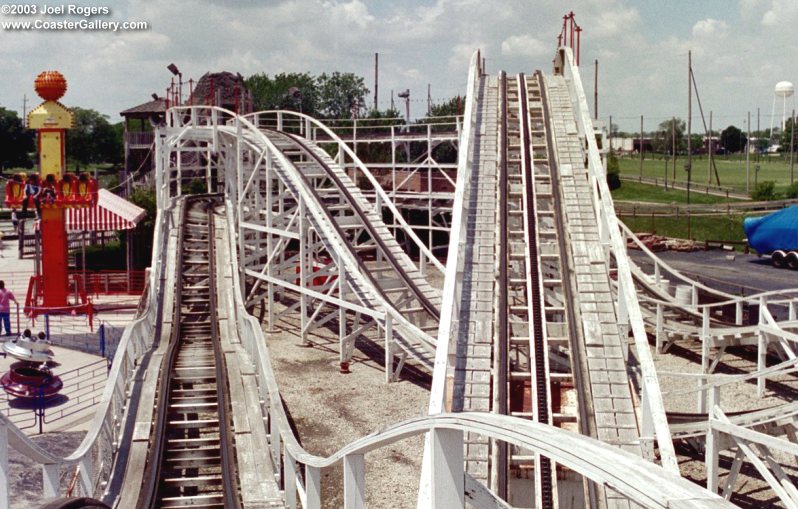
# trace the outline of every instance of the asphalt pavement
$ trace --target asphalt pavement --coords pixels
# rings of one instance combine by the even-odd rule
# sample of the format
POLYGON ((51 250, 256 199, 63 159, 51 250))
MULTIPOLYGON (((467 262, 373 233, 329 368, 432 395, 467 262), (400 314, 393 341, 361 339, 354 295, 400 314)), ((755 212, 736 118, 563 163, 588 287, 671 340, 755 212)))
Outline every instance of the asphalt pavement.
MULTIPOLYGON (((731 293, 748 295, 765 291, 798 288, 798 271, 776 268, 771 265, 769 256, 761 257, 756 255, 717 249, 713 250, 688 252, 664 251, 655 254, 662 260, 685 275, 698 280, 708 286, 731 293)), ((650 265, 645 254, 638 250, 628 250, 632 259, 647 269, 650 265)))

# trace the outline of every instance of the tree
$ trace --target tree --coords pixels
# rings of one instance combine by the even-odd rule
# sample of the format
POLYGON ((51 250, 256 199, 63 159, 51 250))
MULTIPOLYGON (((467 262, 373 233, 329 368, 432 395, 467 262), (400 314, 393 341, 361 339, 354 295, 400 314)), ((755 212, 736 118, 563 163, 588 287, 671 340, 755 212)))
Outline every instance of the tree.
MULTIPOLYGON (((791 118, 786 120, 785 129, 781 133, 779 137, 779 142, 781 151, 788 153, 790 152, 791 143, 793 135, 793 119, 791 118)), ((794 134, 798 137, 798 132, 794 134)))
POLYGON ((620 172, 620 168, 618 160, 613 150, 610 150, 608 154, 606 166, 607 165, 606 177, 608 186, 611 191, 621 187, 620 172))
POLYGON ((332 118, 347 118, 351 116, 353 108, 359 115, 366 110, 365 97, 370 91, 365 85, 364 79, 352 73, 341 73, 336 71, 330 74, 324 73, 319 76, 315 80, 319 96, 318 113, 321 117, 332 118))
POLYGON ((720 145, 725 148, 727 152, 736 153, 744 150, 747 143, 747 137, 740 129, 733 125, 730 125, 720 133, 720 145))
MULTIPOLYGON (((154 190, 141 187, 135 187, 128 200, 142 208, 146 211, 145 217, 140 221, 138 226, 134 231, 134 236, 132 245, 133 251, 133 260, 134 266, 130 269, 140 269, 149 266, 153 245, 153 237, 157 215, 157 200, 154 190)), ((122 236, 123 243, 127 242, 126 236, 122 236)))
POLYGON ((22 121, 18 116, 16 112, 0 107, 0 172, 6 169, 19 167, 24 168, 32 168, 32 161, 30 155, 35 149, 35 132, 25 128, 22 121))
POLYGON ((765 181, 763 182, 759 182, 751 195, 751 198, 756 201, 769 201, 774 200, 777 198, 775 190, 775 181, 765 181))
POLYGON ((686 127, 685 122, 679 118, 675 118, 661 122, 653 136, 652 142, 655 152, 673 155, 673 132, 675 129, 676 145, 676 149, 677 153, 684 150, 686 142, 684 138, 686 127))
POLYGON ((75 126, 67 131, 67 141, 66 150, 68 159, 75 163, 75 168, 79 171, 81 164, 103 163, 118 164, 123 160, 123 146, 120 129, 110 124, 107 117, 94 110, 76 107, 71 109, 75 116, 75 126))
POLYGON ((757 131, 752 131, 751 134, 752 140, 752 144, 758 152, 763 152, 768 148, 769 144, 770 134, 769 130, 759 130, 757 131))
POLYGON ((254 106, 256 111, 279 109, 298 111, 313 116, 317 114, 318 91, 315 78, 308 73, 280 73, 272 78, 262 72, 251 76, 246 80, 246 84, 253 97, 254 106))
MULTIPOLYGON (((465 107, 466 100, 465 96, 458 95, 445 102, 436 105, 432 105, 430 109, 430 114, 426 117, 445 117, 450 116, 463 115, 465 107)), ((445 119, 443 121, 449 122, 445 119)))

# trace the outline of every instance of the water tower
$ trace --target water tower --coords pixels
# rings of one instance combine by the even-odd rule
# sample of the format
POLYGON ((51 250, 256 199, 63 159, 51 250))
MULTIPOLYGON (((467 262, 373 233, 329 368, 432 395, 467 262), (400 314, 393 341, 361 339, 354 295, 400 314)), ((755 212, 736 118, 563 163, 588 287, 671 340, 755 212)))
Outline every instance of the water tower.
MULTIPOLYGON (((770 140, 771 144, 774 143, 773 134, 773 127, 775 116, 775 106, 777 98, 782 98, 783 109, 781 129, 784 131, 786 124, 786 105, 787 99, 794 96, 794 84, 788 81, 779 81, 774 88, 774 94, 771 117, 770 136, 770 140)), ((776 140, 774 147, 778 148, 778 143, 776 140)))
POLYGON ((792 82, 786 81, 782 81, 775 84, 774 94, 775 92, 774 102, 776 97, 782 98, 783 106, 782 125, 781 127, 783 132, 786 125, 786 105, 787 99, 794 95, 794 86, 792 82))

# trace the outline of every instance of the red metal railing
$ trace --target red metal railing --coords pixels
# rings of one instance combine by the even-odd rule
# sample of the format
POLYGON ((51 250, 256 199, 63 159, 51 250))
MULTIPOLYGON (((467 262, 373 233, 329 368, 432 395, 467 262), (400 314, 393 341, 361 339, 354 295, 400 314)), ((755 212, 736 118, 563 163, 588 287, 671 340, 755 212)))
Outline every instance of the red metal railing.
POLYGON ((42 315, 57 314, 87 315, 91 326, 95 309, 92 303, 92 298, 102 295, 141 295, 145 286, 145 271, 70 271, 68 276, 70 284, 70 294, 73 298, 72 304, 64 307, 43 307, 43 294, 41 290, 42 276, 30 276, 25 299, 24 314, 31 318, 42 315))
POLYGON ((580 62, 580 55, 581 35, 582 29, 575 21, 575 13, 572 11, 563 16, 563 24, 561 32, 558 36, 558 47, 570 47, 574 53, 576 64, 578 67, 580 62))

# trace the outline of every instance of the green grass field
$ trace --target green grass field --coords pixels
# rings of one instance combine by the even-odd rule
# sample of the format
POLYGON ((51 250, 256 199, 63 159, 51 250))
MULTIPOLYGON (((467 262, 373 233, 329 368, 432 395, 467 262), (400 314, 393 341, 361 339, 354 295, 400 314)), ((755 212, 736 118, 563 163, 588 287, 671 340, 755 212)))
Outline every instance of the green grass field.
MULTIPOLYGON (((777 156, 773 157, 761 156, 758 164, 753 155, 750 162, 749 184, 752 191, 755 186, 755 182, 772 181, 776 182, 776 192, 782 192, 790 183, 791 175, 789 157, 777 156), (757 176, 755 171, 757 164, 761 167, 757 176)), ((715 160, 722 187, 732 188, 737 191, 745 192, 746 186, 746 164, 745 159, 738 156, 717 156, 715 160)), ((663 179, 665 175, 665 161, 660 157, 654 156, 643 160, 643 176, 652 178, 663 179)), ((708 168, 709 164, 706 156, 693 157, 692 168, 692 182, 699 184, 707 184, 708 168)), ((640 175, 640 159, 633 156, 619 158, 620 171, 622 175, 636 177, 640 175)), ((678 157, 676 163, 676 180, 686 182, 687 176, 684 166, 687 161, 686 157, 678 157)), ((671 182, 673 175, 673 161, 669 161, 667 178, 671 182)), ((798 156, 794 171, 794 177, 798 181, 798 156)), ((711 184, 716 185, 713 173, 711 184)))
POLYGON ((669 237, 685 239, 690 238, 700 242, 708 240, 713 241, 742 241, 745 236, 742 226, 743 216, 734 215, 725 217, 690 217, 690 230, 688 235, 688 218, 684 217, 675 218, 667 217, 620 216, 619 218, 635 233, 645 232, 669 237))
MULTIPOLYGON (((614 200, 683 204, 687 204, 687 191, 669 189, 667 192, 664 188, 630 181, 623 181, 621 187, 611 192, 614 200)), ((729 199, 721 196, 709 195, 701 193, 691 192, 690 197, 690 203, 695 204, 710 204, 723 203, 739 200, 729 199)))
MULTIPOLYGON (((662 217, 639 215, 618 216, 631 230, 637 233, 646 232, 673 238, 692 239, 700 242, 707 241, 742 241, 745 236, 742 226, 744 215, 719 216, 697 216, 688 218, 682 214, 680 217, 662 217)), ((665 191, 663 188, 635 182, 624 181, 620 187, 612 192, 614 200, 625 200, 647 202, 686 204, 686 191, 672 190, 665 191)), ((737 201, 718 196, 691 193, 691 203, 696 204, 700 203, 709 204, 737 201)), ((742 245, 736 247, 742 250, 742 245)))

